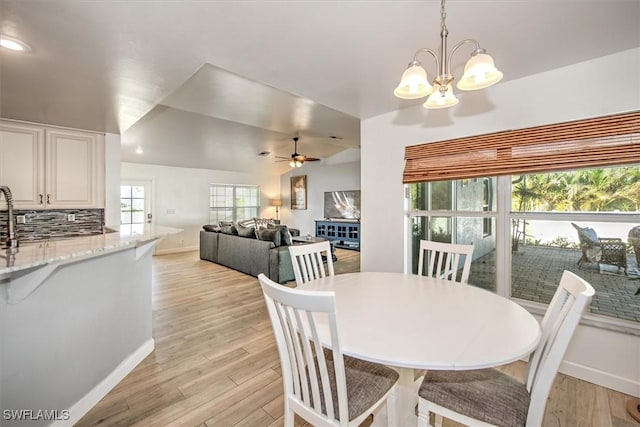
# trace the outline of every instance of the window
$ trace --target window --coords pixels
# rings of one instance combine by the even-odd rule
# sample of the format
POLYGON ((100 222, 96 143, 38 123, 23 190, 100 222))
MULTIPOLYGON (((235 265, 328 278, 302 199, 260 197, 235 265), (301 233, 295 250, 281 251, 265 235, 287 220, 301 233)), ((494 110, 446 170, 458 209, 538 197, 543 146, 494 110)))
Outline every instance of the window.
POLYGON ((570 171, 516 176, 511 177, 511 293, 512 297, 548 304, 564 270, 573 271, 593 285, 596 291, 590 309, 592 313, 625 320, 640 322, 639 302, 633 296, 640 273, 635 248, 640 256, 640 242, 633 240, 633 230, 640 222, 640 166, 580 169, 570 171), (539 265, 544 266, 535 275, 531 272, 539 265))
MULTIPOLYGON (((493 195, 495 178, 484 178, 482 179, 467 179, 451 181, 438 181, 410 185, 411 227, 411 271, 417 274, 417 261, 419 253, 420 240, 428 240, 442 242, 474 245, 474 259, 495 253, 496 240, 487 230, 493 230, 496 214, 493 195)), ((472 264, 469 283, 491 290, 496 290, 496 277, 495 270, 490 264, 473 262, 472 264)))
POLYGON ((121 209, 121 216, 120 223, 124 225, 144 224, 145 220, 144 216, 145 210, 145 194, 143 185, 121 185, 120 197, 121 209))
MULTIPOLYGON (((573 271, 591 283, 596 290, 587 320, 602 325, 640 328, 640 303, 636 294, 640 284, 640 219, 640 112, 618 115, 477 136, 407 147, 405 151, 406 164, 403 179, 410 189, 411 243, 420 238, 436 240, 444 234, 453 242, 474 243, 474 255, 469 282, 519 300, 526 305, 549 304, 564 270, 573 271), (450 195, 437 190, 450 187, 450 195), (446 218, 448 226, 444 227, 440 218, 446 218), (477 179, 481 185, 476 188, 474 183, 477 179)), ((408 263, 417 264, 416 251, 408 263)))
POLYGON ((260 193, 259 186, 253 185, 210 184, 210 223, 214 224, 223 221, 231 221, 236 222, 257 217, 260 205, 259 195, 260 193))

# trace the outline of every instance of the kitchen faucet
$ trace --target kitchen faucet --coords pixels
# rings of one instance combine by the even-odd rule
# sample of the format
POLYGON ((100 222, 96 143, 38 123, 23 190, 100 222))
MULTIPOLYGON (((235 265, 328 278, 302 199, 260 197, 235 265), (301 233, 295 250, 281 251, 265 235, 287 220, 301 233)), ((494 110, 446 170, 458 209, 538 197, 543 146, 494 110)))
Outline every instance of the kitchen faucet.
POLYGON ((6 249, 14 248, 18 248, 18 242, 15 231, 14 226, 13 204, 13 200, 11 192, 8 186, 0 185, 0 193, 3 193, 5 197, 8 209, 8 220, 7 222, 8 234, 6 242, 6 249))

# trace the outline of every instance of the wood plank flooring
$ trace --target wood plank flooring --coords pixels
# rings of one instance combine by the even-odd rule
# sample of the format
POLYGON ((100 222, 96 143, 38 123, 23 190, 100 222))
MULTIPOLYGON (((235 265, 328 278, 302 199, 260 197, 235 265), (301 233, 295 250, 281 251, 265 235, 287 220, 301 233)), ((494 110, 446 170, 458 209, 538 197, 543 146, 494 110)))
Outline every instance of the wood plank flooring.
MULTIPOLYGON (((280 367, 270 324, 257 279, 207 261, 200 260, 197 251, 153 257, 153 333, 156 349, 87 414, 75 425, 80 426, 249 426, 283 426, 283 396, 280 367)), ((639 427, 623 408, 629 396, 559 374, 547 406, 545 426, 639 427)), ((338 261, 335 265, 337 274, 359 270, 359 252, 337 249, 338 261)), ((525 369, 525 363, 514 363, 503 368, 509 373, 522 377, 525 369)), ((296 417, 296 425, 305 425, 303 421, 296 417)))

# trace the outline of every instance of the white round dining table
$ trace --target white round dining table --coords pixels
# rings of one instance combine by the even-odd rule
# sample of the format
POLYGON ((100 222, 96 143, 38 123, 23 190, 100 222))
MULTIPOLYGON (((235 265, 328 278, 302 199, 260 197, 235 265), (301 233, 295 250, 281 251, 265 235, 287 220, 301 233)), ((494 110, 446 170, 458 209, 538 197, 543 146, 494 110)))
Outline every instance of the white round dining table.
MULTIPOLYGON (((538 344, 541 334, 539 323, 529 312, 514 302, 489 291, 469 285, 417 275, 388 272, 360 272, 326 277, 303 284, 300 289, 335 292, 336 306, 340 342, 344 354, 366 360, 392 366, 400 372, 400 378, 395 398, 398 420, 389 420, 389 425, 404 425, 412 416, 417 398, 413 369, 451 370, 468 370, 500 366, 520 359, 531 353, 538 344)), ((320 338, 328 343, 328 331, 322 319, 318 319, 320 338)))

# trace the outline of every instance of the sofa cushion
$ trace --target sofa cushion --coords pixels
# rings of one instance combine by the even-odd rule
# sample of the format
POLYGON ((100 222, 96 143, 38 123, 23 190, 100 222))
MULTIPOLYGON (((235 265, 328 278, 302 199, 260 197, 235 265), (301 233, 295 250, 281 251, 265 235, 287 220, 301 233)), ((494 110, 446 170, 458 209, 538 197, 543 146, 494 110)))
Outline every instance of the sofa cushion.
POLYGON ((206 224, 208 225, 203 225, 203 229, 206 231, 213 232, 219 232, 221 231, 221 227, 218 225, 210 224, 206 224))
POLYGON ((281 242, 283 246, 288 246, 292 244, 292 236, 287 226, 285 225, 268 225, 269 230, 270 229, 276 229, 280 231, 281 237, 281 242))
POLYGON ((219 238, 218 245, 218 263, 250 275, 256 276, 261 273, 270 274, 269 257, 270 252, 273 248, 273 242, 250 239, 232 235, 218 234, 219 238))
POLYGON ((257 235, 259 240, 270 241, 274 243, 275 247, 281 246, 281 233, 279 229, 265 228, 261 228, 257 230, 257 235))
POLYGON ((257 236, 256 231, 254 226, 244 226, 239 223, 235 225, 237 232, 238 235, 242 237, 251 238, 255 239, 257 236))
POLYGON ((220 232, 224 234, 234 235, 238 235, 238 232, 236 226, 232 225, 224 225, 226 226, 221 226, 221 230, 220 232))

